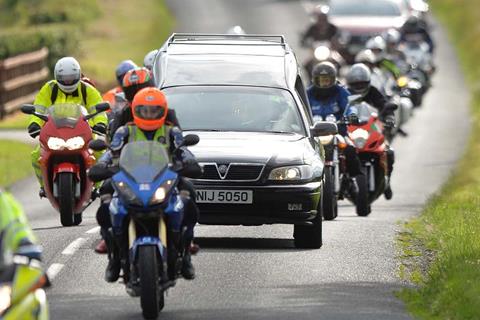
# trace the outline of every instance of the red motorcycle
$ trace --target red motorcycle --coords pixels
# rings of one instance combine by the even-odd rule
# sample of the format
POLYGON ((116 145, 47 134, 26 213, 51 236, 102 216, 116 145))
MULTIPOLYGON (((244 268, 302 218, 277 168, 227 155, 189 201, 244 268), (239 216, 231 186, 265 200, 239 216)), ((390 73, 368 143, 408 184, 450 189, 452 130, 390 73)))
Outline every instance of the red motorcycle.
POLYGON ((371 211, 371 203, 384 193, 385 189, 388 184, 387 147, 385 143, 384 126, 380 120, 376 110, 364 102, 353 104, 350 108, 356 116, 354 121, 350 121, 348 127, 348 136, 356 149, 362 165, 363 175, 356 176, 356 180, 358 187, 358 192, 349 196, 350 200, 356 205, 356 211, 359 216, 367 216, 371 211))
POLYGON ((87 120, 109 109, 109 103, 101 103, 96 106, 96 112, 89 115, 84 107, 76 104, 57 104, 48 108, 48 114, 37 113, 33 105, 22 105, 22 112, 36 116, 46 122, 40 132, 40 138, 41 156, 39 161, 42 172, 46 196, 54 208, 60 212, 61 225, 66 226, 77 225, 81 223, 83 211, 91 200, 93 185, 86 173, 89 168, 95 164, 95 159, 92 152, 87 146, 92 137, 92 130, 87 120))

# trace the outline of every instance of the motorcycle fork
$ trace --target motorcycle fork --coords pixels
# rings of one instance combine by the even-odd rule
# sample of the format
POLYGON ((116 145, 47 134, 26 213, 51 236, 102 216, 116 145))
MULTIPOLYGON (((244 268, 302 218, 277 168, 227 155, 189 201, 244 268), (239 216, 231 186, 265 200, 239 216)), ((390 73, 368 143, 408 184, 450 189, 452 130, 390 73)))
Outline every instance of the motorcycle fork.
POLYGON ((369 192, 374 192, 375 190, 375 169, 373 163, 369 162, 365 163, 366 169, 367 173, 366 171, 368 182, 368 186, 369 192))
POLYGON ((334 180, 334 190, 337 195, 340 191, 340 165, 338 148, 335 142, 335 147, 333 153, 333 160, 334 180))

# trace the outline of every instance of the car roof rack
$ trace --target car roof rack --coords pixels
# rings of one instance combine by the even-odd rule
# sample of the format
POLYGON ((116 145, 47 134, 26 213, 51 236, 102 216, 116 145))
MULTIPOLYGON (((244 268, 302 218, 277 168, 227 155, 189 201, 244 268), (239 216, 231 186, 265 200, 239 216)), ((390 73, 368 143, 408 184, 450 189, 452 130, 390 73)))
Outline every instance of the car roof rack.
POLYGON ((249 41, 253 42, 250 44, 243 42, 242 45, 279 45, 287 48, 287 44, 283 35, 274 35, 252 34, 239 35, 235 34, 217 34, 195 33, 173 33, 167 41, 168 45, 175 44, 210 44, 214 45, 220 43, 214 42, 220 40, 226 40, 228 41, 222 41, 221 45, 237 45, 239 40, 248 42, 249 41), (254 41, 264 41, 264 43, 254 43, 254 41), (233 40, 229 44, 228 40, 233 40))

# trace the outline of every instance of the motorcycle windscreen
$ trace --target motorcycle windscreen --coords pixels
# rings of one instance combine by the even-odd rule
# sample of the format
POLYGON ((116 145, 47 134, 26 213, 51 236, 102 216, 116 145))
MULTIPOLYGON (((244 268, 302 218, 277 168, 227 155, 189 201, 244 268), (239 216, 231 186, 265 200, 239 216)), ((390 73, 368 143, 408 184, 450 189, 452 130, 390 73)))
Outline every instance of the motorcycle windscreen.
POLYGON ((366 103, 365 102, 361 102, 361 103, 353 105, 350 107, 349 114, 356 114, 358 118, 359 123, 368 123, 369 120, 372 113, 376 113, 376 111, 366 103))
POLYGON ((126 144, 121 153, 119 162, 120 168, 135 180, 138 184, 148 184, 153 182, 156 178, 169 164, 169 156, 165 146, 155 141, 139 141, 137 142, 133 142, 126 144))
POLYGON ((86 110, 83 106, 77 104, 69 103, 65 103, 61 104, 55 104, 48 108, 49 115, 54 122, 56 127, 59 128, 65 127, 74 128, 80 119, 84 116, 88 114, 86 110))

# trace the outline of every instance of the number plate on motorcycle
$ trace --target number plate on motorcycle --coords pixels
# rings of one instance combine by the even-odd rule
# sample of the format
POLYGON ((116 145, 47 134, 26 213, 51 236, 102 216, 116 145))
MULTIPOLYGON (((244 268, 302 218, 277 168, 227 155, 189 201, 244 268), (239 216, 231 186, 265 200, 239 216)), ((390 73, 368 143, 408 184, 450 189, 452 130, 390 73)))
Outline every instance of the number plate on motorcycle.
POLYGON ((197 197, 196 202, 199 203, 214 203, 237 204, 253 204, 253 191, 249 190, 196 190, 197 197))

